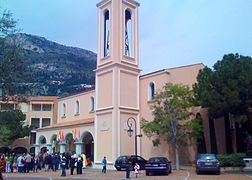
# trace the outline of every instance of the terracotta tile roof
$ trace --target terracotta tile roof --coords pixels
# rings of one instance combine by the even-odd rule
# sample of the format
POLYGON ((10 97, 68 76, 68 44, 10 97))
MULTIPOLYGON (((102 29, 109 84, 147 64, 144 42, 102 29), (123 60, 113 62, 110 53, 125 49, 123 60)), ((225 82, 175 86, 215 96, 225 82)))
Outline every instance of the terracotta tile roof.
POLYGON ((89 118, 91 119, 86 119, 73 121, 60 123, 45 127, 37 129, 37 130, 41 131, 40 130, 50 129, 62 127, 68 126, 72 126, 86 124, 94 123, 94 118, 89 118))

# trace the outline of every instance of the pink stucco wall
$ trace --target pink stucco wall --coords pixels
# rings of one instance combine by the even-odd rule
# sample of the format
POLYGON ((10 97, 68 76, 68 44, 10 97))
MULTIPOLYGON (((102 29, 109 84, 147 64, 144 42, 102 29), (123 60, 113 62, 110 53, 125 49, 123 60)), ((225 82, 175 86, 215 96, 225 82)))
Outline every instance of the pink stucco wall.
MULTIPOLYGON (((203 64, 194 64, 196 65, 183 66, 181 67, 168 69, 141 76, 140 79, 140 111, 141 117, 149 121, 153 120, 152 112, 150 109, 152 102, 148 100, 149 92, 148 88, 150 83, 154 83, 156 92, 162 91, 164 85, 169 82, 175 84, 181 84, 188 85, 190 88, 196 82, 196 78, 198 73, 204 66, 203 64)), ((174 155, 173 148, 165 142, 161 143, 160 147, 153 147, 152 140, 144 135, 142 138, 141 146, 144 151, 142 151, 142 155, 146 158, 153 156, 166 156, 170 158, 170 159, 174 161, 174 155)), ((195 157, 195 147, 189 145, 184 148, 182 153, 181 151, 181 163, 189 163, 193 161, 195 157)))

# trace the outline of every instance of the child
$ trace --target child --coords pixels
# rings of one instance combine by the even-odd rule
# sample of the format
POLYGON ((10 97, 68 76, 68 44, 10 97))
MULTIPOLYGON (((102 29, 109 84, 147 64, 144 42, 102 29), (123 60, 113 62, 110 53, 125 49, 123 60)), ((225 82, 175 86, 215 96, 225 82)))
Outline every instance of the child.
POLYGON ((105 155, 104 158, 102 161, 102 167, 103 165, 102 173, 106 173, 106 171, 107 161, 105 155))
POLYGON ((136 161, 134 168, 134 171, 137 179, 138 172, 139 174, 140 167, 136 161))

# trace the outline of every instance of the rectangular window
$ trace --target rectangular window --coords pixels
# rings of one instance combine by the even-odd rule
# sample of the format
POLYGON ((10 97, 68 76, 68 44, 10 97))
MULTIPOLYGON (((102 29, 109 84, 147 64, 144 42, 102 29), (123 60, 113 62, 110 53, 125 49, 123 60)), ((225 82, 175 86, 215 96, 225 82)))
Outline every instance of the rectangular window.
POLYGON ((50 126, 50 118, 42 118, 42 127, 50 126))
POLYGON ((42 104, 42 111, 52 111, 52 105, 50 104, 42 104))
POLYGON ((41 104, 32 104, 32 111, 41 111, 41 104))
POLYGON ((34 130, 38 128, 40 128, 40 119, 38 118, 31 118, 31 124, 32 130, 34 130))

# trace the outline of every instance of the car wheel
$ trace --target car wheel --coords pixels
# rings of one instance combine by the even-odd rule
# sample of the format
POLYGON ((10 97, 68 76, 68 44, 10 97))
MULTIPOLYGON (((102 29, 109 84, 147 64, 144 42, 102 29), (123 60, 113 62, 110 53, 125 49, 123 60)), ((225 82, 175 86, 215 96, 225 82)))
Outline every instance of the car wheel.
POLYGON ((146 172, 146 176, 149 176, 149 172, 147 170, 146 172))
POLYGON ((165 175, 169 175, 169 171, 167 171, 169 170, 165 171, 165 175))
POLYGON ((196 169, 196 174, 199 175, 201 173, 197 170, 196 169))
POLYGON ((170 168, 169 172, 171 175, 172 171, 172 168, 170 168))
POLYGON ((216 174, 219 175, 220 175, 220 171, 217 171, 216 174))

